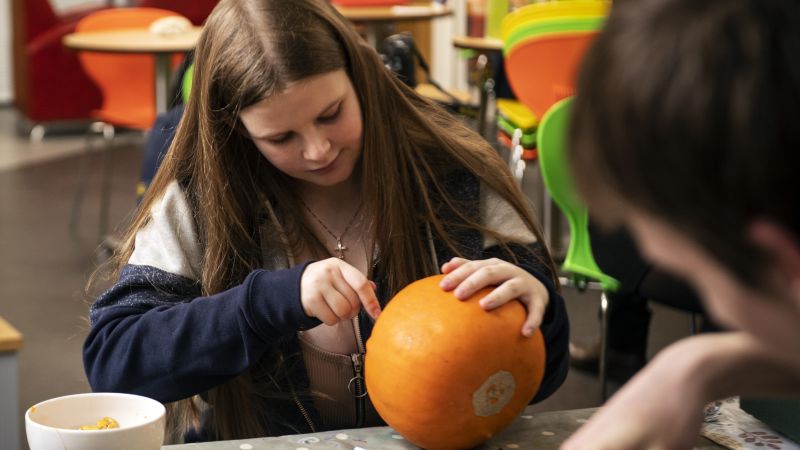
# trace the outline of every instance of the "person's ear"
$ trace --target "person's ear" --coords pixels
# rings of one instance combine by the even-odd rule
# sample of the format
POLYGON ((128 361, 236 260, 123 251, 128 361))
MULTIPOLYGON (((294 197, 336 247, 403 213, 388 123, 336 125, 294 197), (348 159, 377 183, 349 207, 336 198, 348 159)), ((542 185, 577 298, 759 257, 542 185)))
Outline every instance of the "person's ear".
POLYGON ((795 234, 791 232, 784 226, 770 220, 761 219, 753 222, 749 227, 748 232, 751 241, 774 260, 776 267, 785 278, 792 298, 799 309, 800 307, 800 242, 795 234))

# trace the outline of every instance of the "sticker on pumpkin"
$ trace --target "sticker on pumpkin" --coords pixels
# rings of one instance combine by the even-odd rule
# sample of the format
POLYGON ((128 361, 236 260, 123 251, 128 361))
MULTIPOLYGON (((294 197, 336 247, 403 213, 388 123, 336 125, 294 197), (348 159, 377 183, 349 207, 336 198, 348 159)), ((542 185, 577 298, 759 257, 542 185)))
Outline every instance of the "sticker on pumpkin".
POLYGON ((487 378, 484 382, 473 394, 473 408, 476 416, 485 417, 499 413, 513 397, 516 390, 516 385, 513 375, 509 372, 504 370, 500 370, 487 378))

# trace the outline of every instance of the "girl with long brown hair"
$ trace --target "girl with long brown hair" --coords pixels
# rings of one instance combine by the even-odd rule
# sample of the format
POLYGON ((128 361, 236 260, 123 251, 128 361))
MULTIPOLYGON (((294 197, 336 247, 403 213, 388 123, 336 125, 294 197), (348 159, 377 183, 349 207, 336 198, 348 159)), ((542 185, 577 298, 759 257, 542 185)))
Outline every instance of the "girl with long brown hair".
POLYGON ((529 309, 522 333, 528 336, 539 326, 547 344, 547 372, 535 400, 546 398, 563 382, 567 368, 568 325, 551 258, 543 246, 527 202, 492 147, 440 108, 416 95, 384 67, 378 55, 325 0, 222 0, 208 19, 196 50, 192 94, 174 140, 127 233, 122 247, 111 263, 115 284, 95 301, 90 310, 92 329, 83 348, 86 370, 93 389, 139 393, 170 404, 169 441, 243 438, 382 424, 361 384, 364 343, 382 306, 407 283, 440 271, 447 274, 441 286, 463 299, 484 286, 498 286, 483 302, 487 310, 517 299, 529 309))

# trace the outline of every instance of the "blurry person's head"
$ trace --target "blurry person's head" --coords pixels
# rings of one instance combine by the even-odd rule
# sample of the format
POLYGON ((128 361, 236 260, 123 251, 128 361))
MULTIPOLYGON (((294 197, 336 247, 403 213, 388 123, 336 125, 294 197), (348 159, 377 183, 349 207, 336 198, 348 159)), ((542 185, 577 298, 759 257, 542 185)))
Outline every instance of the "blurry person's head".
POLYGON ((800 307, 800 187, 796 175, 800 165, 800 2, 794 0, 640 0, 615 3, 605 28, 594 43, 581 67, 570 135, 570 157, 576 180, 594 218, 628 223, 646 256, 656 263, 688 279, 700 290, 713 314, 727 326, 753 329, 776 342, 787 338, 785 325, 797 320, 800 307), (775 308, 772 313, 748 314, 744 308, 775 308))

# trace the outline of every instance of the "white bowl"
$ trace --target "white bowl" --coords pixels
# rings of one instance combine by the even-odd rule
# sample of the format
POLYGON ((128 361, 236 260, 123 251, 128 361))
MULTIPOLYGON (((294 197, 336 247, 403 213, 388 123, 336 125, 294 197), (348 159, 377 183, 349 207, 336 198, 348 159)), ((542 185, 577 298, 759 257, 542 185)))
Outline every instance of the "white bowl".
POLYGON ((86 393, 55 398, 38 403, 27 410, 25 417, 27 439, 31 450, 107 450, 114 449, 137 450, 157 450, 161 448, 164 436, 165 408, 161 403, 149 398, 135 395, 118 393, 86 393), (78 430, 81 425, 93 425, 103 417, 111 417, 118 422, 119 428, 100 430, 78 430))

